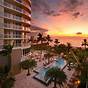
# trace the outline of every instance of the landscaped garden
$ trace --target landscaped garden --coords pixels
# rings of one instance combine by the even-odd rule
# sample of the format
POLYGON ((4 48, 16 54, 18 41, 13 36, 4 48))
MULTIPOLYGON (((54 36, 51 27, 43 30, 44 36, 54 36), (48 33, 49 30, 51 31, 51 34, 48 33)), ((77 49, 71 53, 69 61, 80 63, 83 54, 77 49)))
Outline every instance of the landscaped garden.
MULTIPOLYGON (((20 64, 22 71, 21 71, 20 75, 23 71, 23 70, 27 70, 28 71, 27 74, 28 77, 32 75, 34 76, 32 77, 30 78, 35 80, 33 81, 38 81, 39 83, 43 83, 36 80, 33 77, 38 74, 39 73, 41 74, 40 77, 43 73, 43 78, 45 81, 49 80, 49 82, 47 86, 52 85, 50 84, 54 83, 54 88, 56 88, 67 88, 63 86, 66 85, 67 87, 68 88, 88 88, 88 57, 87 40, 85 39, 83 40, 82 45, 85 48, 73 47, 70 43, 64 44, 60 43, 58 39, 52 40, 52 39, 49 35, 45 36, 39 33, 37 38, 34 39, 34 37, 30 38, 29 41, 31 44, 30 51, 31 55, 29 55, 28 59, 22 61, 20 64), (62 59, 67 62, 66 63, 62 68, 57 65, 55 65, 57 60, 58 60, 62 59), (36 69, 40 69, 40 68, 44 69, 45 68, 44 72, 38 70, 37 74, 35 71, 36 69), (73 72, 71 77, 70 78, 68 74, 71 72, 73 72), (54 43, 52 47, 51 45, 52 41, 54 43), (57 87, 56 84, 59 84, 59 86, 57 87), (68 69, 69 73, 66 72, 68 69), (33 75, 34 73, 35 75, 33 75), (55 64, 52 64, 53 63, 55 64), (39 67, 40 66, 42 67, 39 67)), ((8 62, 5 66, 0 65, 0 87, 3 88, 10 88, 14 85, 13 84, 15 85, 15 81, 18 81, 14 78, 17 76, 12 76, 10 72, 11 66, 11 52, 13 47, 9 45, 7 45, 6 47, 5 45, 3 52, 2 50, 1 55, 6 57, 8 62)), ((58 61, 59 65, 61 64, 58 61)), ((19 83, 20 85, 20 82, 19 83)))

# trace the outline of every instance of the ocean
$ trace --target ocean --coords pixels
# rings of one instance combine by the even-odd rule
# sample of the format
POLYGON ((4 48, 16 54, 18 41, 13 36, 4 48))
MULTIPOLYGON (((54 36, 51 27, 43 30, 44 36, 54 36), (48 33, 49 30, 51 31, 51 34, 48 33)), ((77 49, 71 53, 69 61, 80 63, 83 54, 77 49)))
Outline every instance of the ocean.
POLYGON ((77 47, 81 47, 81 45, 83 41, 83 39, 87 39, 88 41, 88 37, 84 37, 76 36, 52 36, 53 39, 57 38, 58 39, 60 43, 65 44, 68 42, 71 43, 72 46, 77 47))

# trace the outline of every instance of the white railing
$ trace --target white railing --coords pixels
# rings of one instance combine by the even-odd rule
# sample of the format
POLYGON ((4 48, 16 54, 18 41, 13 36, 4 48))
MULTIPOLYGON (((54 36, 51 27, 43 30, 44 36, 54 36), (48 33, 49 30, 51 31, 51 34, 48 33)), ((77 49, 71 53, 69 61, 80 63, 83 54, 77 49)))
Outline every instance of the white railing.
POLYGON ((28 27, 26 27, 14 24, 8 23, 0 23, 0 28, 6 28, 15 30, 19 30, 30 31, 30 28, 28 27))
POLYGON ((3 45, 0 45, 0 50, 3 49, 3 45))
MULTIPOLYGON (((16 0, 14 1, 19 2, 17 3, 21 4, 30 10, 31 10, 30 5, 29 5, 24 1, 25 2, 21 1, 23 2, 16 0)), ((31 0, 29 0, 29 1, 30 1, 31 0)))
POLYGON ((10 34, 4 34, 4 38, 12 38, 12 35, 10 34))
MULTIPOLYGON (((4 2, 0 2, 0 5, 4 5, 2 6, 9 8, 13 10, 16 10, 18 12, 26 15, 29 16, 29 13, 26 11, 25 10, 26 14, 24 12, 22 8, 18 7, 7 2, 2 3, 4 2)), ((31 10, 31 8, 29 6, 28 8, 31 10)), ((24 4, 24 6, 25 6, 25 5, 24 4)))
POLYGON ((0 16, 5 17, 9 19, 17 20, 18 21, 30 24, 30 23, 31 22, 26 19, 22 17, 10 14, 5 12, 4 14, 0 14, 0 16))

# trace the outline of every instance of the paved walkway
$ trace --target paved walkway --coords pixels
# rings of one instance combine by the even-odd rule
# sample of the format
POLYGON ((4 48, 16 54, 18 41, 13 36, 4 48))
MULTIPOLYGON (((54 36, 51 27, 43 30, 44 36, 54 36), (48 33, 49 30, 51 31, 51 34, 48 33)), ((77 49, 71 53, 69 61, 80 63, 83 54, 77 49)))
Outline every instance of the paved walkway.
MULTIPOLYGON (((27 72, 28 71, 24 71, 19 74, 15 76, 15 78, 16 80, 13 88, 52 88, 53 86, 53 84, 49 85, 48 87, 41 83, 32 77, 36 74, 35 72, 31 72, 31 75, 30 76, 26 76, 27 72)), ((42 62, 38 62, 37 65, 36 69, 42 67, 44 62, 43 60, 42 62)))
POLYGON ((36 74, 32 73, 30 76, 26 76, 26 73, 28 72, 22 72, 22 73, 16 76, 16 79, 15 84, 13 88, 52 88, 52 85, 48 86, 48 87, 38 81, 33 78, 33 76, 36 74))
MULTIPOLYGON (((33 72, 32 72, 30 76, 26 76, 27 72, 28 71, 24 71, 19 74, 15 76, 16 80, 13 88, 53 88, 53 83, 48 86, 46 86, 35 79, 32 77, 37 73, 33 72)), ((40 62, 38 62, 37 68, 39 68, 43 66, 44 61, 40 62)), ((72 72, 71 71, 69 72, 68 73, 67 68, 63 71, 67 72, 65 73, 68 74, 67 76, 71 75, 69 76, 71 76, 72 72)), ((57 83, 57 88, 59 88, 59 86, 57 83)), ((68 88, 66 86, 63 88, 68 88)), ((67 77, 69 78, 71 77, 69 77, 67 77)))
MULTIPOLYGON (((26 76, 27 71, 26 73, 25 71, 17 75, 16 76, 16 80, 14 85, 13 88, 53 88, 53 83, 48 86, 46 86, 33 78, 34 74, 35 75, 32 71, 32 73, 30 76, 26 76)), ((57 88, 59 88, 59 85, 57 83, 57 88)), ((67 88, 65 85, 64 88, 67 88)))

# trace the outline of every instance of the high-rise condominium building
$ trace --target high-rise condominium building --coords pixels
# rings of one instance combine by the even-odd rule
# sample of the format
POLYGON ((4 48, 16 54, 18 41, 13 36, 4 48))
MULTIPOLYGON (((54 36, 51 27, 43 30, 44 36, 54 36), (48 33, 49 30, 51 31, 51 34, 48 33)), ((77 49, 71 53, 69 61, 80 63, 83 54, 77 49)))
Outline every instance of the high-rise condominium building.
POLYGON ((30 32, 30 26, 31 14, 30 16, 31 12, 31 1, 29 0, 0 0, 0 50, 4 44, 5 45, 9 44, 14 45, 14 47, 12 53, 12 62, 13 66, 21 61, 21 58, 27 54, 29 50, 30 44, 28 44, 28 39, 30 32))

